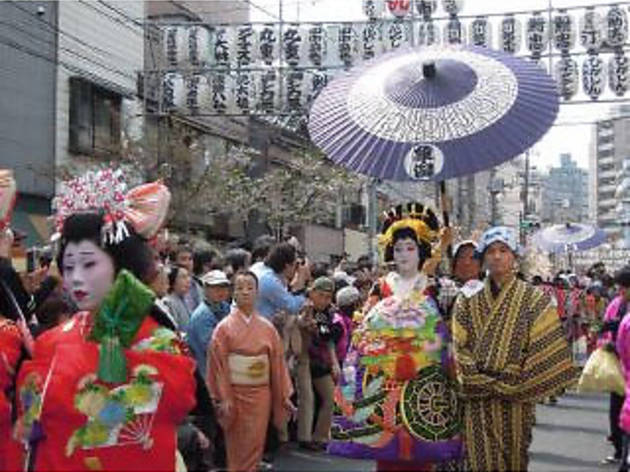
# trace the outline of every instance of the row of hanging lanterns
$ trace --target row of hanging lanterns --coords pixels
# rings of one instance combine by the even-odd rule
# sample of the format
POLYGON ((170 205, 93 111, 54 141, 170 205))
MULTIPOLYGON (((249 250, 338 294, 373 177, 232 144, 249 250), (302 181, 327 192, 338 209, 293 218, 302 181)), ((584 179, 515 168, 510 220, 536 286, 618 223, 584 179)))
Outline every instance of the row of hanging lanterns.
POLYGON ((222 114, 257 115, 276 114, 280 111, 289 114, 301 114, 304 110, 327 83, 328 75, 326 71, 310 71, 292 70, 280 75, 275 68, 262 71, 237 72, 219 71, 202 74, 167 73, 162 80, 162 107, 164 111, 176 110, 196 114, 222 114))
MULTIPOLYGON (((257 25, 247 24, 233 26, 221 25, 210 28, 201 25, 185 26, 169 26, 164 29, 164 55, 166 68, 191 67, 225 67, 244 68, 265 65, 296 67, 350 67, 361 61, 370 59, 384 52, 414 43, 420 45, 468 43, 475 46, 494 47, 492 25, 487 17, 480 16, 465 25, 457 15, 462 3, 455 0, 444 1, 444 7, 453 12, 448 19, 439 24, 430 18, 435 9, 436 0, 421 0, 415 5, 424 6, 422 19, 415 21, 402 21, 351 23, 286 24, 282 29, 276 24, 257 25)), ((498 24, 498 49, 514 54, 523 53, 539 60, 551 40, 553 48, 564 57, 574 49, 578 38, 581 46, 591 54, 598 54, 604 45, 614 49, 623 47, 628 38, 628 20, 626 12, 618 6, 612 6, 604 16, 590 7, 578 21, 566 11, 560 10, 552 19, 551 28, 546 17, 536 12, 523 23, 513 15, 506 15, 498 24)), ((399 0, 396 4, 400 8, 410 3, 399 0)))
MULTIPOLYGON (((169 73, 164 76, 162 87, 163 109, 168 110, 176 109, 192 113, 245 115, 250 114, 300 113, 309 106, 312 101, 329 80, 331 74, 326 69, 308 70, 291 69, 281 72, 273 68, 265 70, 253 71, 236 71, 218 70, 206 73, 169 73)), ((596 54, 588 54, 581 59, 581 63, 570 55, 563 56, 553 64, 552 72, 558 84, 560 95, 566 100, 573 99, 581 87, 584 94, 594 100, 598 99, 607 88, 616 96, 623 97, 630 87, 630 60, 621 52, 615 53, 606 61, 596 54)))
MULTIPOLYGON (((363 0, 363 12, 368 18, 372 20, 381 18, 385 14, 386 10, 396 18, 403 19, 413 13, 412 3, 414 3, 419 16, 430 16, 436 12, 438 4, 437 0, 416 0, 413 2, 410 0, 363 0)), ((442 6, 444 11, 450 15, 457 15, 462 11, 463 5, 463 0, 442 0, 442 6)))

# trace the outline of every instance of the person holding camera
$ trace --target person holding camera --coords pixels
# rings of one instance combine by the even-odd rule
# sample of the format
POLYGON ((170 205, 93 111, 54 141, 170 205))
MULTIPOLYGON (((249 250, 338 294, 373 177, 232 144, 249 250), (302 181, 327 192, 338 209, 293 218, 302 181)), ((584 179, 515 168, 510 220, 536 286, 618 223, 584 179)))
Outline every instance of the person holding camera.
POLYGON ((335 288, 334 282, 329 277, 319 277, 313 283, 308 292, 308 298, 298 317, 298 325, 301 337, 301 344, 297 358, 298 416, 298 442, 301 449, 318 452, 326 449, 332 421, 334 385, 340 374, 340 369, 335 347, 341 335, 338 326, 333 324, 335 310, 332 304, 335 288), (320 406, 314 431, 313 429, 314 409, 314 389, 320 398, 320 406))

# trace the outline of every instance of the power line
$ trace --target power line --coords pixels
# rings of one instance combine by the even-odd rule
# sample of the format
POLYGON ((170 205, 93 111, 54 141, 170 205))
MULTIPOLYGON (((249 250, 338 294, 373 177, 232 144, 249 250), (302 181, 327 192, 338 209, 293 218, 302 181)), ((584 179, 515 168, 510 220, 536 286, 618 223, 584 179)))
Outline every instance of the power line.
POLYGON ((107 8, 117 13, 121 16, 127 19, 136 25, 140 27, 143 27, 143 23, 127 15, 124 11, 119 9, 108 3, 103 0, 97 0, 98 2, 107 8))
MULTIPOLYGON (((59 49, 75 56, 92 64, 109 71, 134 80, 136 77, 124 71, 103 64, 92 58, 83 55, 71 49, 62 46, 58 46, 59 49)), ((49 41, 44 38, 33 36, 30 31, 12 23, 0 20, 0 24, 7 26, 28 35, 30 39, 38 41, 49 46, 54 46, 54 41, 49 41)))
POLYGON ((136 29, 138 26, 134 27, 134 26, 129 25, 129 23, 119 18, 109 14, 93 5, 90 1, 82 0, 76 0, 80 3, 86 6, 101 15, 127 28, 135 34, 139 35, 144 37, 144 31, 139 31, 136 29))
POLYGON ((92 51, 97 51, 110 56, 116 59, 120 59, 122 57, 114 55, 112 52, 86 42, 82 39, 72 34, 62 30, 61 28, 52 25, 43 18, 36 15, 36 13, 30 11, 20 6, 19 3, 13 0, 7 0, 11 5, 17 9, 25 13, 30 17, 42 23, 50 30, 61 35, 69 38, 92 51))
MULTIPOLYGON (((73 73, 97 77, 96 75, 85 70, 79 67, 61 60, 51 58, 43 54, 26 47, 10 39, 0 35, 0 43, 31 56, 47 61, 57 66, 61 66, 73 73)), ((123 88, 118 86, 113 85, 112 88, 123 88)), ((99 80, 103 83, 103 78, 99 80)))

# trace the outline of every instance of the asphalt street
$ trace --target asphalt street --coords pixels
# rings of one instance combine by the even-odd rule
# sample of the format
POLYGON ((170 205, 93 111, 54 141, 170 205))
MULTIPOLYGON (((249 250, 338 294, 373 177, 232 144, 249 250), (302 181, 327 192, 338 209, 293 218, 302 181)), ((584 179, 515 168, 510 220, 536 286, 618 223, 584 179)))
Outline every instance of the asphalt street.
MULTIPOLYGON (((606 440, 608 432, 608 395, 581 395, 569 393, 559 399, 557 405, 539 405, 537 409, 537 424, 534 430, 531 451, 530 472, 582 472, 605 471, 616 472, 617 466, 600 464, 601 460, 612 453, 612 448, 606 440)), ((370 472, 375 470, 375 462, 348 460, 323 454, 306 453, 291 446, 279 455, 275 463, 276 471, 284 472, 336 471, 359 472, 370 472)))

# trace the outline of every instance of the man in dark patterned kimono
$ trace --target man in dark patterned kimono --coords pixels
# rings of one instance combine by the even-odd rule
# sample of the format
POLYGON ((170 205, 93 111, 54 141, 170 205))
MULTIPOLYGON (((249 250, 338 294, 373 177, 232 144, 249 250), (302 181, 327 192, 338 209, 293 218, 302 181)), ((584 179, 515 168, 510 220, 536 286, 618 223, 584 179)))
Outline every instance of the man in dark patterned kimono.
POLYGON ((556 393, 574 381, 577 373, 552 300, 536 288, 516 277, 516 260, 519 250, 514 234, 506 227, 496 227, 487 231, 482 237, 477 251, 489 273, 485 282, 474 290, 462 292, 455 304, 452 325, 457 376, 464 399, 464 430, 467 453, 467 471, 526 471, 528 464, 528 450, 531 442, 536 402, 556 393))

